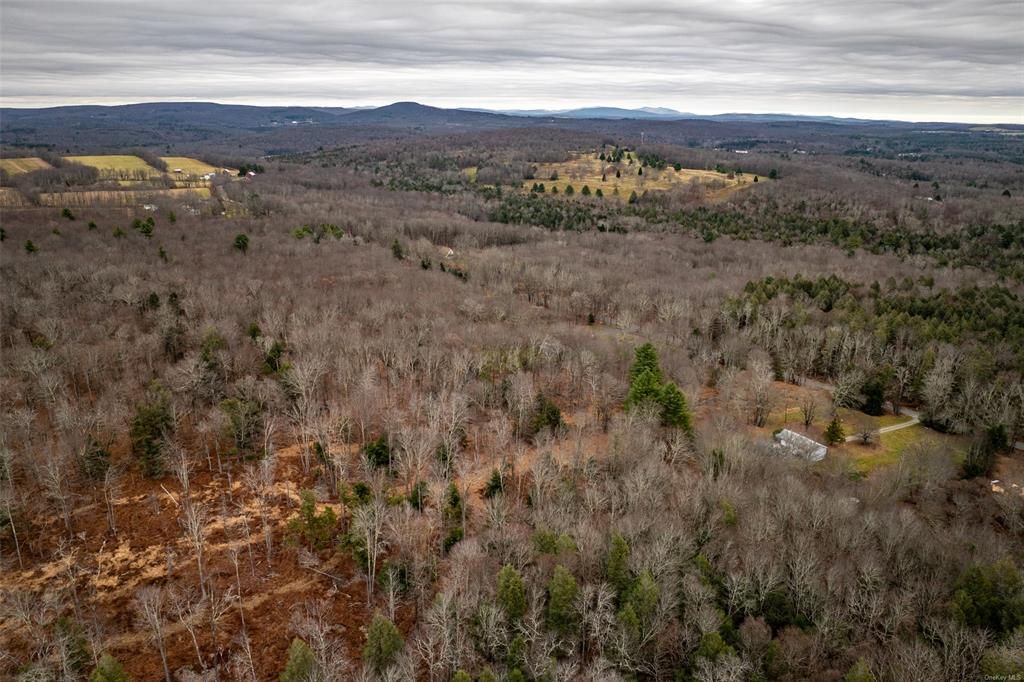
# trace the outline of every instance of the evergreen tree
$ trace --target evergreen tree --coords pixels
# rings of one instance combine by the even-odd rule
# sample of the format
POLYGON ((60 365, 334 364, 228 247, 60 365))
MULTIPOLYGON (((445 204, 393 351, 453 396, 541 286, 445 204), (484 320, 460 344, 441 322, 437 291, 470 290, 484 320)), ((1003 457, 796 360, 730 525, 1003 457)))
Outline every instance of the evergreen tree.
POLYGON ((584 185, 580 193, 584 196, 589 196, 591 195, 591 191, 588 185, 584 185))
POLYGON ((473 682, 472 677, 468 673, 463 670, 458 670, 452 678, 452 682, 473 682))
POLYGON ((233 245, 234 248, 244 254, 246 254, 249 246, 249 237, 245 234, 238 234, 234 240, 233 245))
POLYGON ((168 392, 158 383, 153 381, 149 389, 146 401, 136 406, 136 411, 129 430, 130 441, 133 454, 138 457, 144 474, 153 477, 161 475, 164 469, 163 450, 166 438, 174 429, 174 417, 168 392))
POLYGON ((392 254, 396 259, 401 260, 405 257, 400 243, 396 237, 391 244, 391 250, 392 254))
POLYGON ((576 579, 565 567, 557 565, 548 584, 547 622, 550 628, 561 635, 570 635, 576 628, 575 602, 578 590, 576 579))
POLYGON ((632 574, 629 565, 630 550, 625 538, 617 531, 612 537, 606 566, 607 580, 615 591, 617 600, 621 604, 625 602, 633 580, 632 574))
POLYGON ((635 190, 633 191, 632 191, 629 197, 628 202, 630 204, 635 204, 638 200, 638 196, 635 190))
POLYGON ((856 662, 843 677, 842 682, 876 682, 876 678, 863 658, 859 658, 856 662))
POLYGON ((645 370, 631 383, 625 404, 626 409, 631 409, 642 405, 651 403, 660 404, 660 400, 662 395, 662 387, 656 375, 649 370, 645 370))
POLYGON ((401 635, 396 627, 390 620, 376 613, 367 632, 367 641, 363 651, 364 662, 378 673, 383 672, 393 662, 395 657, 401 651, 403 643, 401 635))
POLYGON ((125 672, 119 661, 108 653, 103 653, 98 660, 97 666, 89 676, 88 682, 132 682, 132 678, 125 672))
POLYGON ((316 664, 314 654, 307 644, 301 639, 297 637, 292 640, 288 653, 288 658, 285 668, 279 675, 280 682, 314 682, 317 678, 316 664))
POLYGON ((631 367, 629 372, 630 382, 635 381, 640 374, 645 371, 651 372, 659 383, 663 380, 662 374, 660 369, 657 351, 651 343, 647 342, 635 349, 635 353, 634 362, 631 367))
POLYGON ((670 382, 664 385, 660 398, 662 425, 678 428, 688 433, 692 430, 692 418, 688 408, 686 398, 674 383, 670 382))
POLYGON ((826 442, 830 445, 834 445, 845 441, 845 433, 837 416, 832 418, 825 431, 825 436, 826 442))
POLYGON ((525 613, 527 608, 524 582, 520 574, 513 566, 507 564, 499 571, 498 580, 497 601, 511 621, 518 621, 525 613))

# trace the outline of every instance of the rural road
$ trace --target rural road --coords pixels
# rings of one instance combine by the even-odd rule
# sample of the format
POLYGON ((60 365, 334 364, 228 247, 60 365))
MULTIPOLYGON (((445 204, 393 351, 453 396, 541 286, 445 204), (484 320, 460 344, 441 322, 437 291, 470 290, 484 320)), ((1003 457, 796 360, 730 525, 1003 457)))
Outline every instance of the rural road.
MULTIPOLYGON (((904 414, 912 417, 909 421, 884 427, 877 430, 877 434, 882 434, 913 426, 920 423, 919 413, 913 410, 906 408, 901 408, 899 413, 904 414)), ((846 442, 853 442, 859 438, 857 434, 846 437, 846 442)))

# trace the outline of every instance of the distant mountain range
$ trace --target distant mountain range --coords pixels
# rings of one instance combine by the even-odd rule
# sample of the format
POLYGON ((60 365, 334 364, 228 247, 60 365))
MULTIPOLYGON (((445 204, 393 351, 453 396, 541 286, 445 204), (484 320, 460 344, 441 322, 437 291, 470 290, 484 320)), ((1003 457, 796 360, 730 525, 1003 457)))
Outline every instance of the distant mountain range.
POLYGON ((587 107, 562 110, 509 110, 463 109, 469 111, 504 114, 513 116, 582 119, 647 120, 669 121, 674 120, 708 120, 728 122, 773 122, 798 121, 857 124, 879 122, 874 120, 826 116, 816 116, 772 113, 766 114, 744 113, 727 113, 711 115, 702 115, 661 107, 644 107, 631 109, 615 107, 587 107))
POLYGON ((18 156, 20 149, 41 148, 58 149, 63 152, 96 153, 137 147, 186 150, 213 150, 223 154, 283 154, 345 143, 426 134, 442 134, 530 127, 552 128, 604 135, 646 135, 661 142, 689 142, 696 135, 731 140, 755 137, 770 129, 785 129, 789 139, 799 132, 841 126, 853 132, 861 128, 877 130, 883 127, 898 129, 967 130, 966 124, 924 124, 819 116, 772 114, 730 113, 706 116, 657 107, 636 108, 594 107, 563 110, 524 110, 444 109, 407 101, 374 108, 230 105, 204 102, 158 102, 110 106, 89 105, 46 108, 0 108, 0 143, 5 154, 18 156))

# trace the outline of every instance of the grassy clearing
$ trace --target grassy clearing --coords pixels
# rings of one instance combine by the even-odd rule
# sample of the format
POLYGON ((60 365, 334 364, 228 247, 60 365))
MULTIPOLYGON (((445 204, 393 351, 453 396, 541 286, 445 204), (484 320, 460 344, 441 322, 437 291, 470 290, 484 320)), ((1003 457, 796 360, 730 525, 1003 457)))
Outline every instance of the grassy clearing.
POLYGON ((547 192, 552 192, 555 188, 562 195, 570 184, 578 195, 585 185, 593 192, 600 188, 605 197, 627 200, 634 191, 640 196, 646 191, 663 191, 679 188, 691 187, 701 190, 708 199, 721 199, 738 190, 754 183, 754 175, 736 175, 730 178, 728 174, 708 170, 686 169, 676 170, 670 166, 660 170, 649 167, 644 168, 632 153, 628 153, 622 162, 616 163, 600 160, 597 153, 583 154, 564 162, 539 165, 535 174, 535 179, 524 181, 522 188, 528 192, 535 183, 543 183, 547 192))
POLYGON ((168 166, 169 172, 172 176, 179 175, 192 175, 199 176, 211 173, 219 173, 222 169, 211 165, 195 158, 174 156, 166 156, 161 158, 168 166), (175 169, 180 169, 182 173, 174 173, 175 169))
POLYGON ((967 443, 963 437, 944 435, 917 424, 909 427, 882 434, 878 445, 865 446, 849 442, 844 449, 852 457, 855 470, 866 476, 880 467, 893 465, 905 454, 913 448, 920 447, 939 455, 949 456, 955 465, 961 464, 966 453, 967 443))
POLYGON ((150 166, 141 158, 131 155, 96 155, 92 156, 69 156, 65 158, 69 161, 96 168, 100 171, 101 178, 114 178, 137 177, 144 178, 162 176, 162 172, 150 166))
POLYGON ((0 159, 0 168, 9 174, 14 175, 39 170, 52 168, 52 166, 42 159, 37 157, 22 157, 20 158, 8 158, 0 159))

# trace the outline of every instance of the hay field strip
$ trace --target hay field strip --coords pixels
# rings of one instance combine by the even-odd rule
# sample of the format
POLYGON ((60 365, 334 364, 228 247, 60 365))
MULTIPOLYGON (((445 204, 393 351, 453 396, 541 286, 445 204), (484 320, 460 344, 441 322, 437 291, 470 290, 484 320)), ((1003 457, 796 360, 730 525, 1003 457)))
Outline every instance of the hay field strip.
POLYGON ((166 156, 161 158, 168 165, 168 173, 172 175, 192 175, 199 176, 211 173, 220 173, 223 169, 194 158, 177 156, 166 156), (175 173, 175 169, 181 169, 181 174, 175 173))
POLYGON ((12 175, 16 175, 33 171, 52 168, 52 166, 42 159, 37 157, 20 157, 18 158, 6 158, 0 159, 0 168, 12 175))
POLYGON ((160 171, 148 165, 143 159, 132 155, 93 155, 89 156, 68 156, 63 158, 69 161, 96 168, 100 171, 101 178, 116 178, 126 175, 142 174, 146 177, 158 177, 164 174, 160 171))
POLYGON ((93 191, 49 193, 40 194, 40 205, 50 207, 124 206, 131 206, 162 198, 186 199, 191 197, 206 199, 211 197, 209 188, 205 187, 187 188, 152 190, 93 191))

